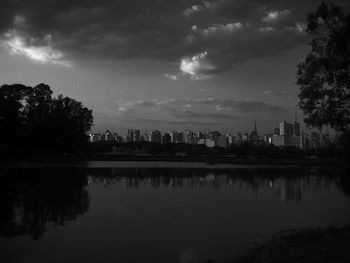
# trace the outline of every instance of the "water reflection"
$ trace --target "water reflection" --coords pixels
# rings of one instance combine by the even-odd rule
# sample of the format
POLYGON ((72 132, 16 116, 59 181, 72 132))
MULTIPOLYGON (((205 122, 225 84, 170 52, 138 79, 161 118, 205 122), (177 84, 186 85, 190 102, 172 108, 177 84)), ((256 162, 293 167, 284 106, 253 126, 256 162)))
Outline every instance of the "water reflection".
MULTIPOLYGON (((88 212, 90 202, 89 189, 89 184, 97 185, 102 184, 107 188, 117 186, 121 189, 141 189, 150 188, 154 190, 167 189, 186 189, 198 191, 204 190, 217 191, 224 189, 228 190, 253 193, 257 199, 265 193, 272 193, 282 201, 300 203, 307 192, 327 192, 331 187, 336 186, 347 195, 350 195, 349 187, 350 182, 345 170, 329 169, 265 169, 261 170, 255 169, 214 170, 196 169, 177 169, 123 168, 107 169, 65 168, 54 168, 36 169, 0 169, 0 236, 9 237, 26 235, 38 240, 51 226, 63 225, 88 212)), ((110 199, 102 201, 108 203, 110 199)))
POLYGON ((349 179, 344 169, 307 168, 301 169, 246 169, 222 170, 186 169, 161 169, 137 168, 127 169, 123 168, 119 169, 90 169, 88 172, 89 182, 96 183, 100 183, 107 187, 114 185, 119 185, 123 187, 137 189, 141 187, 149 187, 153 189, 166 188, 181 188, 208 189, 217 190, 230 187, 235 188, 237 187, 242 191, 252 190, 258 197, 259 192, 273 191, 282 200, 288 202, 293 201, 298 202, 302 201, 303 193, 310 190, 315 193, 321 191, 328 191, 333 184, 337 185, 346 195, 350 195, 349 187, 350 183, 349 179))
POLYGON ((40 238, 46 231, 49 226, 63 225, 67 222, 74 220, 79 216, 87 212, 89 207, 89 196, 87 188, 88 182, 85 170, 71 169, 8 169, 0 171, 0 236, 11 237, 21 235, 28 235, 34 239, 40 238))

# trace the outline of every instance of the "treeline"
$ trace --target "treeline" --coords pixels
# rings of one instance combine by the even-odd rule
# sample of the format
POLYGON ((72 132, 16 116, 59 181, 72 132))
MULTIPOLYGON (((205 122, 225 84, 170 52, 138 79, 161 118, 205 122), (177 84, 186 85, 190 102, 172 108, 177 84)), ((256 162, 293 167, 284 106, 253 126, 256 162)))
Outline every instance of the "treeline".
POLYGON ((87 130, 89 131, 93 123, 92 111, 82 105, 82 103, 70 98, 59 95, 55 98, 51 89, 48 85, 42 84, 32 87, 18 84, 12 85, 4 85, 0 87, 0 155, 16 153, 69 153, 83 151, 87 150, 88 142, 87 130))
POLYGON ((169 156, 190 156, 194 157, 217 156, 225 156, 249 158, 301 158, 313 156, 318 157, 335 157, 339 155, 339 153, 336 147, 332 147, 323 149, 315 149, 307 151, 294 147, 288 147, 282 148, 271 145, 256 145, 250 142, 246 142, 241 144, 233 144, 227 148, 217 147, 210 148, 204 145, 195 145, 182 143, 178 144, 163 144, 148 142, 139 142, 119 143, 112 141, 100 141, 96 142, 90 143, 89 150, 90 154, 104 154, 127 155, 150 155, 154 156, 158 155, 169 156))

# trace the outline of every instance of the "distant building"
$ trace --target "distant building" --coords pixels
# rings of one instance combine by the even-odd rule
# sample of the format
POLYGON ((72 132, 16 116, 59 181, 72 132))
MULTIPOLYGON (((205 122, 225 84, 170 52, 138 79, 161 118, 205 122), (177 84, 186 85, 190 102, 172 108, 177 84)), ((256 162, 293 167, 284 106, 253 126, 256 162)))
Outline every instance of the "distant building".
POLYGON ((301 136, 301 133, 300 124, 301 123, 297 122, 297 113, 295 109, 295 114, 294 127, 294 131, 293 135, 296 136, 301 136))
POLYGON ((171 142, 171 137, 169 133, 164 133, 163 137, 162 138, 162 143, 165 144, 170 144, 171 142))
POLYGON ((177 137, 176 143, 184 143, 184 133, 183 132, 178 132, 177 135, 176 139, 177 137))
POLYGON ((116 134, 115 135, 114 137, 116 142, 119 143, 124 143, 123 137, 116 134))
POLYGON ((209 132, 209 138, 215 141, 217 141, 215 140, 221 136, 221 133, 217 131, 213 131, 209 132))
POLYGON ((274 135, 275 134, 265 134, 263 138, 264 143, 267 144, 272 144, 273 139, 274 135))
POLYGON ((199 139, 197 144, 201 144, 205 145, 209 148, 211 148, 215 146, 215 142, 214 140, 209 138, 204 138, 206 139, 199 139))
POLYGON ((221 136, 219 136, 216 140, 216 146, 222 147, 224 148, 228 148, 229 144, 229 140, 227 136, 223 135, 221 136))
POLYGON ((134 130, 133 133, 132 141, 137 142, 139 142, 141 139, 141 134, 140 130, 134 130))
POLYGON ((255 144, 257 144, 259 140, 257 129, 256 121, 255 120, 254 129, 250 134, 250 141, 254 143, 255 144))
POLYGON ((229 145, 230 145, 234 143, 234 139, 232 135, 231 137, 231 134, 225 134, 225 135, 228 139, 228 141, 229 145))
POLYGON ((233 143, 237 144, 241 144, 242 142, 242 136, 240 132, 236 134, 233 136, 233 143))
POLYGON ((128 129, 126 137, 126 142, 132 142, 134 137, 134 133, 133 129, 128 129))
POLYGON ((294 136, 301 136, 300 123, 299 124, 296 120, 294 123, 294 136))
POLYGON ((184 133, 184 143, 191 144, 195 144, 196 142, 196 138, 195 134, 191 131, 190 130, 186 130, 184 133))
POLYGON ((242 136, 242 141, 245 142, 249 141, 249 137, 248 133, 244 133, 242 136))
POLYGON ((202 132, 198 131, 196 135, 197 140, 202 139, 206 138, 205 137, 205 136, 202 132))
POLYGON ((279 126, 279 128, 275 128, 274 132, 274 136, 272 138, 272 144, 276 146, 281 147, 287 146, 294 147, 303 148, 303 140, 301 136, 300 123, 297 122, 297 119, 295 114, 295 119, 294 123, 289 123, 285 121, 281 122, 279 126))
POLYGON ((89 137, 90 142, 96 142, 100 140, 100 134, 90 134, 90 139, 89 137))
POLYGON ((112 133, 111 133, 108 129, 104 135, 104 137, 105 141, 114 141, 114 137, 112 133))
POLYGON ((140 140, 141 141, 149 141, 148 135, 147 131, 145 132, 142 134, 141 133, 140 140))
POLYGON ((293 124, 288 123, 285 121, 284 121, 280 123, 279 127, 280 133, 279 135, 284 136, 287 138, 292 135, 293 127, 290 126, 293 124))
POLYGON ((310 148, 310 144, 309 135, 306 133, 302 132, 301 135, 301 141, 302 149, 309 150, 310 148))
POLYGON ((171 143, 177 143, 177 132, 175 131, 169 131, 170 139, 171 139, 171 143))
POLYGON ((150 142, 157 143, 161 143, 161 135, 160 131, 156 130, 154 131, 152 131, 149 136, 150 136, 150 142))
POLYGON ((286 146, 285 140, 285 136, 278 135, 274 135, 272 138, 272 144, 278 147, 282 147, 286 146))

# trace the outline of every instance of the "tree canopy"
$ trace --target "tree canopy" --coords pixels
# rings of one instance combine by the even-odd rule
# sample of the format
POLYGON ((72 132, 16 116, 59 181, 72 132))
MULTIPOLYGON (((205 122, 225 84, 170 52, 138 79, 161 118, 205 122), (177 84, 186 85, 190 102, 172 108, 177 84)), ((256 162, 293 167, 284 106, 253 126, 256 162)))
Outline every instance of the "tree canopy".
POLYGON ((4 85, 0 87, 0 145, 6 145, 12 149, 47 152, 75 152, 80 150, 87 146, 88 141, 88 137, 86 133, 90 130, 93 123, 92 111, 82 105, 82 103, 70 98, 60 95, 56 97, 51 96, 53 93, 48 85, 40 84, 34 87, 29 87, 19 84, 12 85, 4 85))
POLYGON ((321 3, 315 12, 308 14, 307 19, 307 31, 311 36, 311 51, 303 62, 298 65, 297 78, 297 84, 300 89, 299 97, 300 99, 300 107, 306 116, 305 120, 306 124, 316 127, 329 126, 341 132, 349 132, 350 114, 350 94, 349 90, 350 84, 350 14, 346 13, 341 7, 331 4, 321 3))

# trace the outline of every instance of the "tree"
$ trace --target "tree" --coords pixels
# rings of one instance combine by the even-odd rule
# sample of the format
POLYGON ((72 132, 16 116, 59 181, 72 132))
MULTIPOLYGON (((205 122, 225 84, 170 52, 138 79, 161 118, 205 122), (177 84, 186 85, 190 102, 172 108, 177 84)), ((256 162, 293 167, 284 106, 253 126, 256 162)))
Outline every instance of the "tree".
POLYGON ((44 84, 39 84, 33 88, 22 85, 16 84, 14 85, 4 85, 0 87, 0 145, 6 145, 14 149, 26 149, 44 152, 53 152, 57 153, 68 152, 74 152, 82 150, 87 146, 88 140, 87 132, 89 131, 93 123, 92 111, 82 105, 82 103, 70 98, 60 95, 56 98, 52 96, 52 92, 49 86, 44 84))
POLYGON ((44 84, 40 84, 35 86, 29 94, 25 107, 26 121, 26 128, 28 135, 29 140, 28 141, 30 148, 35 148, 43 150, 43 149, 53 147, 50 143, 52 133, 51 132, 51 127, 49 121, 50 121, 53 103, 52 92, 49 86, 44 84))
POLYGON ((87 145, 88 137, 87 132, 90 130, 93 123, 92 111, 82 105, 82 103, 70 98, 59 95, 58 97, 53 99, 49 117, 49 125, 50 129, 48 132, 51 143, 51 147, 60 151, 66 151, 71 152, 77 149, 85 150, 87 145), (57 144, 57 140, 62 143, 57 144))
POLYGON ((1 86, 0 91, 0 144, 5 144, 12 146, 18 142, 19 138, 23 138, 25 131, 24 127, 26 115, 25 108, 26 101, 29 95, 32 91, 32 88, 19 84, 15 84, 13 85, 5 85, 1 86))
POLYGON ((329 126, 338 131, 348 134, 350 129, 350 27, 350 14, 346 14, 341 7, 332 4, 328 5, 323 2, 314 13, 308 14, 307 21, 307 31, 312 37, 310 44, 311 48, 311 52, 307 55, 305 61, 298 65, 297 76, 297 84, 300 89, 299 97, 301 99, 299 104, 305 115, 305 123, 311 126, 320 128, 324 125, 329 126))

